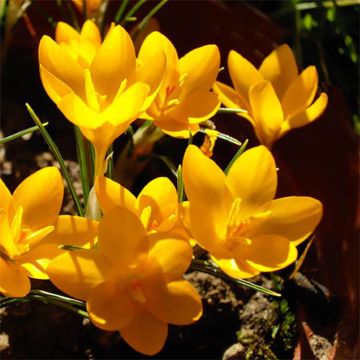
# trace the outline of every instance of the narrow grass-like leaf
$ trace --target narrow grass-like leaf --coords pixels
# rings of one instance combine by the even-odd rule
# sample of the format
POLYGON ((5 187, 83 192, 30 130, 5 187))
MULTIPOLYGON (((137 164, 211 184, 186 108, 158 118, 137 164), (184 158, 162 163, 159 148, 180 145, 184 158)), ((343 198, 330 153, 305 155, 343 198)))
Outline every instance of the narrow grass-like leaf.
POLYGON ((159 155, 147 155, 149 156, 144 156, 140 158, 143 159, 150 158, 159 160, 163 162, 168 168, 175 177, 177 177, 177 170, 175 166, 168 157, 159 155))
POLYGON ((146 1, 147 0, 138 0, 134 5, 126 14, 120 24, 123 25, 127 22, 131 20, 136 12, 146 1))
POLYGON ((121 5, 120 5, 116 14, 114 18, 114 22, 117 24, 118 23, 122 20, 124 12, 125 12, 127 5, 129 2, 129 0, 122 0, 121 5))
MULTIPOLYGON (((240 141, 233 137, 229 135, 219 132, 217 138, 228 142, 234 144, 238 146, 241 146, 242 144, 240 141)), ((205 134, 206 134, 206 132, 204 128, 200 128, 199 132, 205 134)))
POLYGON ((177 188, 178 198, 179 202, 185 201, 184 200, 184 188, 182 172, 182 168, 180 164, 179 164, 177 172, 177 188))
POLYGON ((53 154, 55 158, 58 162, 62 171, 62 173, 68 185, 70 193, 75 204, 77 211, 80 216, 83 216, 84 212, 81 206, 80 201, 77 195, 69 173, 64 161, 58 148, 43 125, 38 117, 34 111, 27 102, 25 105, 30 115, 35 123, 38 127, 41 133, 53 154))
POLYGON ((231 168, 234 163, 245 150, 247 146, 248 142, 248 140, 247 138, 238 150, 232 159, 229 163, 224 171, 225 175, 226 173, 227 175, 231 168))
POLYGON ((132 33, 133 37, 134 37, 138 36, 140 32, 141 32, 150 20, 151 18, 155 16, 155 14, 170 0, 162 0, 155 6, 149 12, 141 21, 136 27, 135 31, 132 33))
MULTIPOLYGON (((14 140, 24 136, 25 135, 30 134, 40 129, 39 128, 38 126, 34 126, 27 129, 22 130, 18 132, 8 136, 4 138, 0 139, 0 145, 2 145, 6 143, 14 140)), ((46 123, 42 123, 42 127, 43 125, 44 127, 48 125, 48 122, 44 122, 46 123)))
POLYGON ((247 110, 238 108, 239 109, 233 108, 219 108, 217 113, 236 113, 234 114, 239 113, 248 113, 248 111, 247 110))
POLYGON ((243 279, 233 278, 224 273, 221 269, 208 261, 199 260, 197 259, 193 259, 189 269, 196 271, 202 272, 219 277, 225 280, 225 281, 229 281, 237 285, 245 286, 254 290, 259 291, 268 295, 279 297, 281 297, 281 294, 251 282, 243 279))

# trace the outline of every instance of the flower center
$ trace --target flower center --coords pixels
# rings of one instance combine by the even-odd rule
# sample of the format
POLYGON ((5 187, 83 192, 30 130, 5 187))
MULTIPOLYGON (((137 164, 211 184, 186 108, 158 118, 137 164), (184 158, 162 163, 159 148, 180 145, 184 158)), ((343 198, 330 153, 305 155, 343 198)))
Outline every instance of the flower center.
POLYGON ((140 280, 136 279, 131 281, 130 280, 129 289, 130 293, 132 298, 136 301, 141 304, 143 304, 147 301, 146 300, 142 287, 140 280))

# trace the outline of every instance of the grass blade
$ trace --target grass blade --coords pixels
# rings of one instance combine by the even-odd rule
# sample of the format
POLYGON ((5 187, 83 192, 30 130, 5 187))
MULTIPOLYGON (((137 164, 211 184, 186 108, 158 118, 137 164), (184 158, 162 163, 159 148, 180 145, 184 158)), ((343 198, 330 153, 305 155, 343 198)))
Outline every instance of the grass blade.
POLYGON ((232 159, 229 163, 224 171, 225 174, 227 175, 231 168, 234 163, 245 150, 248 144, 248 140, 247 138, 238 150, 232 159))
POLYGON ((212 275, 220 277, 226 281, 230 281, 237 285, 245 286, 254 290, 259 291, 268 295, 279 297, 281 297, 281 294, 253 283, 249 281, 243 279, 239 279, 230 277, 222 271, 221 272, 220 268, 207 261, 197 260, 199 259, 193 259, 189 269, 196 271, 203 272, 212 275))
MULTIPOLYGON (((39 128, 38 126, 34 126, 27 129, 23 130, 22 130, 18 132, 1 139, 0 140, 0 145, 2 145, 6 143, 14 140, 24 136, 28 134, 30 134, 40 129, 39 128)), ((43 128, 44 127, 48 125, 48 122, 44 123, 42 123, 43 128)))
POLYGON ((38 127, 45 140, 53 154, 55 158, 58 162, 62 171, 62 173, 68 185, 70 193, 77 209, 78 214, 83 217, 84 212, 80 203, 80 201, 75 191, 71 178, 64 161, 58 148, 51 138, 49 134, 34 111, 27 102, 25 105, 30 115, 35 123, 38 127))

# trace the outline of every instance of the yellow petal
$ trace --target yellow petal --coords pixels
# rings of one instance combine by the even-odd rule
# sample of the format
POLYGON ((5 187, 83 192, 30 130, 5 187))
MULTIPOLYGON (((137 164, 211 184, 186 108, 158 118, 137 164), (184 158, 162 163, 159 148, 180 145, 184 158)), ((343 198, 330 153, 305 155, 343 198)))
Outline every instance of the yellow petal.
POLYGON ((310 236, 320 222, 323 213, 321 202, 311 197, 303 197, 291 196, 293 197, 288 197, 276 199, 272 202, 270 209, 271 213, 270 214, 256 231, 256 235, 265 234, 275 234, 286 238, 296 245, 300 243, 310 236))
POLYGON ((281 136, 287 132, 292 129, 307 125, 321 116, 325 109, 327 105, 328 101, 328 97, 326 93, 321 93, 318 99, 309 107, 305 110, 291 117, 284 122, 281 129, 281 136))
POLYGON ((80 35, 73 27, 66 23, 61 21, 59 21, 56 26, 55 33, 55 39, 57 43, 62 43, 60 42, 68 43, 74 40, 79 41, 80 39, 80 35))
POLYGON ((87 20, 84 24, 81 30, 81 38, 89 41, 97 47, 101 45, 101 37, 100 32, 94 21, 90 20, 87 20))
POLYGON ((253 268, 240 259, 236 261, 235 259, 225 259, 217 258, 213 256, 211 256, 212 259, 220 268, 223 271, 228 275, 234 278, 240 278, 238 279, 246 278, 250 278, 255 276, 259 274, 261 272, 253 268))
POLYGON ((27 178, 18 186, 13 195, 13 197, 17 204, 23 207, 23 226, 34 231, 53 224, 56 220, 62 205, 64 188, 62 178, 58 169, 54 167, 46 167, 36 172, 27 178))
POLYGON ((62 98, 57 105, 60 110, 68 120, 79 127, 83 127, 87 129, 97 129, 102 125, 102 121, 98 113, 94 111, 79 97, 73 93, 69 93, 62 98))
POLYGON ((156 223, 149 226, 154 225, 154 230, 173 215, 173 221, 168 224, 168 228, 162 231, 168 231, 175 223, 177 219, 178 200, 176 188, 168 178, 160 177, 149 182, 142 190, 138 196, 136 206, 140 212, 148 206, 151 208, 151 221, 156 223))
POLYGON ((8 212, 12 198, 12 196, 9 190, 3 181, 0 178, 0 202, 0 208, 3 209, 8 212))
POLYGON ((205 156, 196 146, 190 144, 185 153, 183 163, 183 173, 185 190, 190 203, 190 215, 191 231, 197 241, 206 248, 216 245, 219 238, 224 238, 226 233, 227 225, 227 218, 232 202, 232 198, 225 184, 225 175, 214 161, 205 156))
POLYGON ((83 98, 85 94, 84 87, 84 82, 83 71, 79 64, 77 64, 73 58, 53 40, 47 36, 43 36, 39 44, 39 64, 42 66, 55 77, 67 85, 79 96, 83 98))
POLYGON ((40 64, 40 74, 42 82, 42 83, 47 94, 55 104, 58 104, 63 97, 68 94, 72 92, 71 88, 48 71, 45 67, 40 64))
POLYGON ((251 87, 249 93, 249 101, 250 99, 252 117, 254 120, 256 134, 262 144, 269 146, 278 138, 281 126, 284 120, 284 116, 280 102, 271 84, 267 80, 262 82, 258 83, 251 87))
POLYGON ((191 284, 184 280, 173 281, 169 283, 164 283, 160 277, 155 276, 148 279, 144 286, 144 294, 146 299, 145 306, 154 317, 166 323, 177 325, 185 325, 190 324, 198 320, 202 314, 202 305, 200 296, 191 284))
MULTIPOLYGON (((241 98, 235 90, 229 86, 218 81, 213 85, 213 88, 214 92, 218 94, 221 101, 226 107, 231 108, 248 110, 246 104, 241 98)), ((253 121, 248 114, 241 113, 241 117, 245 117, 252 123, 254 122, 253 121)))
POLYGON ((136 66, 135 50, 131 38, 124 28, 119 25, 110 30, 99 49, 91 65, 90 69, 95 87, 99 95, 107 95, 110 99, 115 95, 120 86, 121 82, 125 79, 132 79, 134 75, 136 66))
POLYGON ((150 241, 153 245, 150 250, 149 255, 150 260, 156 263, 156 269, 160 269, 164 274, 168 274, 174 277, 179 277, 183 275, 189 267, 192 257, 192 249, 188 242, 176 235, 171 233, 157 233, 148 235, 150 241))
POLYGON ((46 239, 46 243, 52 243, 64 245, 69 245, 82 246, 86 244, 89 246, 93 246, 95 244, 95 240, 97 236, 98 228, 98 222, 94 220, 88 219, 83 217, 66 215, 60 215, 57 219, 54 225, 55 229, 52 233, 48 235, 46 239))
POLYGON ((313 66, 309 66, 291 83, 284 95, 281 102, 285 118, 292 116, 306 109, 312 102, 316 94, 317 89, 318 85, 318 76, 316 68, 313 66))
POLYGON ((259 68, 259 72, 263 75, 264 79, 270 81, 272 84, 278 97, 281 99, 287 89, 292 82, 297 78, 298 72, 297 65, 293 54, 291 49, 287 44, 283 44, 274 50, 271 54, 266 57, 259 68))
POLYGON ((189 133, 191 133, 193 136, 200 128, 198 124, 188 124, 183 122, 177 121, 177 120, 173 118, 171 118, 164 121, 163 120, 159 121, 154 121, 154 124, 158 127, 166 134, 173 137, 186 139, 190 137, 189 133))
POLYGON ((134 315, 135 307, 134 301, 133 301, 125 287, 120 284, 112 282, 103 282, 94 288, 91 292, 87 301, 87 308, 91 321, 98 327, 104 330, 113 331, 128 325, 134 315))
POLYGON ((15 297, 24 297, 29 293, 30 289, 30 282, 27 276, 26 271, 19 266, 10 262, 6 261, 0 256, 0 291, 4 296, 15 297))
POLYGON ((251 86, 263 80, 263 77, 259 71, 246 59, 234 50, 231 50, 228 56, 228 63, 229 73, 233 84, 238 93, 239 97, 241 98, 242 102, 246 104, 246 108, 250 107, 249 106, 248 94, 251 86))
POLYGON ((0 252, 4 252, 5 250, 5 255, 11 258, 12 258, 16 255, 17 255, 21 254, 14 242, 13 236, 12 232, 10 228, 10 222, 9 215, 4 209, 0 209, 0 252))
POLYGON ((108 259, 98 250, 78 250, 74 251, 69 251, 53 259, 48 266, 47 271, 49 277, 52 283, 62 291, 69 295, 82 300, 86 300, 89 296, 91 290, 99 284, 109 279, 110 270, 114 264, 110 263, 108 259))
POLYGON ((39 245, 32 249, 28 252, 16 260, 23 268, 27 270, 29 276, 33 278, 40 279, 49 279, 46 270, 51 260, 58 256, 64 252, 63 250, 59 249, 58 245, 54 244, 46 244, 42 245, 39 245))
POLYGON ((182 96, 186 97, 189 93, 201 91, 207 91, 211 88, 215 81, 220 67, 220 53, 218 47, 215 45, 205 45, 189 52, 179 60, 179 68, 180 74, 184 76, 184 82, 182 88, 182 96))
POLYGON ((178 121, 191 124, 196 124, 200 123, 209 119, 216 114, 221 104, 218 95, 212 92, 206 91, 198 91, 191 94, 182 100, 178 106, 174 107, 174 111, 169 111, 169 115, 178 121))
MULTIPOLYGON (((178 62, 178 56, 175 48, 168 38, 159 32, 158 31, 154 31, 146 37, 141 47, 139 54, 139 58, 140 60, 152 58, 154 55, 160 51, 163 51, 166 56, 166 69, 162 83, 161 89, 165 90, 168 85, 172 86, 176 83, 178 74, 177 70, 178 62)), ((162 103, 164 94, 159 94, 162 103)))
MULTIPOLYGON (((102 122, 108 122, 115 126, 126 124, 130 124, 134 120, 143 112, 142 107, 146 99, 149 92, 149 86, 143 83, 135 83, 120 95, 116 97, 112 103, 101 114, 101 118, 102 122)), ((120 135, 117 135, 115 138, 120 135)))
POLYGON ((138 256, 147 251, 149 245, 145 230, 138 217, 128 210, 124 208, 116 207, 111 210, 104 215, 100 222, 99 229, 99 247, 109 258, 114 260, 119 267, 126 267, 136 262, 138 256))
POLYGON ((263 272, 269 272, 284 268, 294 262, 297 257, 297 250, 295 245, 282 236, 274 235, 263 235, 252 239, 251 240, 251 245, 244 247, 241 257, 241 260, 245 260, 252 267, 263 272))
POLYGON ((277 186, 277 174, 274 159, 269 150, 263 146, 258 146, 243 153, 235 162, 232 166, 227 176, 226 183, 232 194, 233 198, 237 198, 241 199, 241 212, 243 217, 247 217, 252 215, 259 209, 274 198, 277 186))
POLYGON ((163 50, 157 48, 146 46, 147 47, 142 46, 139 53, 138 58, 136 72, 136 81, 145 83, 150 86, 149 94, 143 106, 144 112, 150 105, 154 100, 157 95, 163 80, 166 68, 166 56, 163 50))
POLYGON ((136 206, 136 199, 134 195, 124 187, 118 183, 112 180, 102 176, 96 177, 95 186, 97 198, 100 204, 101 210, 105 213, 109 212, 112 209, 117 206, 123 207, 131 211, 135 214, 137 213, 136 206))
POLYGON ((162 349, 166 340, 168 329, 168 325, 152 316, 144 307, 138 307, 136 312, 129 325, 119 330, 122 338, 133 348, 139 352, 148 355, 154 355, 162 349))

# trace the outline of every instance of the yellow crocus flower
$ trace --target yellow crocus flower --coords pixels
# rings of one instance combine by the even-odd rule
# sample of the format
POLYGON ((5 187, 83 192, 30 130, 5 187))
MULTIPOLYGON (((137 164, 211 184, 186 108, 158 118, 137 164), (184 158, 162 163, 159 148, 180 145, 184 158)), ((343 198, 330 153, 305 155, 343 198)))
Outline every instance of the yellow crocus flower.
POLYGON ((138 217, 130 211, 124 208, 117 207, 105 213, 99 224, 98 248, 93 250, 81 250, 71 251, 54 259, 49 266, 48 271, 51 280, 59 289, 72 296, 87 302, 87 308, 91 321, 101 329, 120 332, 122 338, 137 351, 149 355, 153 355, 161 350, 167 337, 168 324, 183 325, 192 323, 199 319, 202 313, 201 299, 190 283, 181 278, 191 262, 192 250, 189 244, 175 235, 167 233, 156 233, 148 234, 138 217))
POLYGON ((102 0, 72 0, 72 1, 74 4, 79 10, 79 11, 83 11, 84 9, 84 3, 85 1, 86 10, 88 14, 88 18, 90 18, 94 17, 94 16, 98 10, 102 2, 102 0))
POLYGON ((178 197, 176 189, 172 182, 167 177, 159 177, 149 182, 141 191, 137 197, 136 197, 128 190, 120 184, 105 177, 97 177, 95 184, 96 193, 101 209, 105 214, 116 207, 122 207, 127 209, 137 215, 148 233, 159 232, 169 232, 179 234, 185 239, 189 239, 190 235, 183 224, 182 219, 186 210, 186 203, 180 204, 178 201, 178 197))
POLYGON ((245 109, 249 112, 238 114, 244 117, 253 125, 257 137, 262 144, 270 148, 274 142, 291 130, 305 125, 317 119, 325 110, 328 100, 327 94, 323 93, 314 101, 318 87, 318 74, 315 66, 309 66, 299 74, 294 56, 289 46, 285 44, 280 46, 264 59, 259 69, 255 68, 250 62, 234 50, 230 51, 228 58, 228 68, 234 88, 217 81, 213 88, 219 95, 224 105, 228 107, 245 109))
POLYGON ((155 125, 159 127, 164 132, 172 136, 185 138, 189 138, 189 132, 194 133, 199 129, 199 124, 215 115, 220 105, 220 102, 217 95, 210 90, 216 79, 219 70, 220 62, 220 54, 216 45, 207 45, 194 49, 179 59, 175 48, 171 42, 165 36, 158 32, 153 32, 145 38, 139 53, 142 57, 147 58, 161 49, 165 52, 167 61, 166 70, 160 89, 154 101, 143 116, 143 118, 153 120, 155 125))
POLYGON ((208 251, 214 260, 224 272, 231 276, 239 278, 248 278, 267 271, 274 271, 285 267, 295 261, 297 257, 297 251, 296 246, 306 239, 314 230, 322 218, 322 204, 315 198, 296 196, 274 199, 277 186, 277 174, 274 160, 268 149, 262 145, 247 151, 237 159, 226 176, 214 161, 205 156, 196 146, 190 145, 186 151, 183 162, 183 170, 185 190, 190 203, 190 229, 197 243, 208 251))
POLYGON ((156 95, 162 79, 165 67, 165 56, 162 51, 154 52, 140 65, 136 65, 136 57, 133 43, 128 33, 120 25, 112 26, 101 45, 99 32, 95 24, 88 20, 84 25, 80 33, 63 23, 59 23, 56 32, 56 42, 48 36, 43 36, 39 45, 39 53, 40 73, 43 85, 48 95, 56 104, 68 120, 78 126, 85 137, 94 145, 96 158, 95 162, 95 175, 102 175, 105 170, 105 155, 108 148, 113 141, 126 130, 130 123, 136 119, 143 112, 156 95))
POLYGON ((97 230, 97 223, 84 218, 73 216, 58 216, 63 199, 63 183, 59 171, 54 167, 48 167, 34 173, 23 181, 16 189, 12 195, 2 180, 0 179, 0 291, 4 296, 17 297, 25 296, 30 290, 30 284, 29 277, 40 279, 48 279, 46 269, 50 260, 59 255, 62 251, 57 247, 61 244, 72 244, 80 246, 95 239, 97 230))

